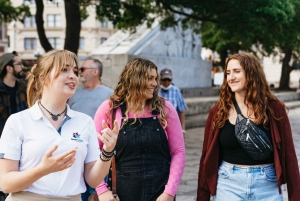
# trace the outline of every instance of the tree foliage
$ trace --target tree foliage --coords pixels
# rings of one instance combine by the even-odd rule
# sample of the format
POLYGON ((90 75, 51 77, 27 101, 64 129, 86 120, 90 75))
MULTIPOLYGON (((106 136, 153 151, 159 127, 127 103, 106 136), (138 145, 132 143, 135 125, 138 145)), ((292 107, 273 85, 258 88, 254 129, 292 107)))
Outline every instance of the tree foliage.
POLYGON ((13 7, 10 1, 6 0, 0 0, 0 23, 5 22, 10 22, 14 20, 17 21, 22 21, 22 23, 25 16, 29 16, 31 15, 29 9, 29 7, 25 5, 22 5, 18 7, 13 7))
MULTIPOLYGON (((74 12, 74 16, 67 18, 67 29, 65 47, 76 53, 78 46, 74 41, 79 41, 80 25, 79 20, 87 17, 88 13, 85 8, 90 5, 95 5, 97 17, 100 21, 107 20, 112 21, 115 27, 119 29, 131 29, 134 31, 135 27, 145 22, 150 26, 157 19, 163 28, 176 25, 180 22, 184 28, 191 27, 197 32, 201 32, 204 46, 212 49, 218 52, 221 56, 223 63, 228 53, 234 53, 243 50, 249 51, 256 47, 256 51, 260 51, 264 55, 284 53, 285 57, 282 58, 283 63, 289 63, 291 59, 297 60, 299 57, 297 53, 299 48, 297 24, 299 20, 299 0, 268 0, 266 1, 258 0, 160 0, 65 0, 65 4, 70 3, 78 3, 80 7, 65 7, 67 13, 74 12), (67 43, 74 43, 71 48, 67 43), (67 32, 73 28, 73 32, 67 32), (78 16, 79 9, 81 17, 78 16), (69 23, 73 25, 68 28, 69 23)), ((280 81, 281 88, 287 88, 289 79, 290 66, 284 65, 287 69, 282 69, 284 79, 280 81)))
POLYGON ((176 25, 180 21, 186 27, 193 27, 196 32, 201 32, 202 36, 203 46, 217 51, 221 57, 221 63, 224 65, 226 57, 231 53, 235 53, 241 50, 248 51, 253 51, 253 47, 264 55, 277 54, 283 53, 282 64, 282 73, 280 81, 280 89, 289 89, 289 74, 293 68, 289 65, 291 58, 295 61, 299 60, 299 35, 300 31, 296 26, 299 22, 300 18, 299 14, 300 10, 299 5, 299 0, 270 0, 266 1, 258 0, 179 0, 126 0, 122 1, 116 0, 102 0, 100 5, 97 8, 97 13, 99 17, 107 17, 119 28, 127 28, 134 27, 146 21, 151 23, 156 19, 160 20, 162 27, 166 27, 176 25), (182 16, 179 19, 178 14, 182 16))

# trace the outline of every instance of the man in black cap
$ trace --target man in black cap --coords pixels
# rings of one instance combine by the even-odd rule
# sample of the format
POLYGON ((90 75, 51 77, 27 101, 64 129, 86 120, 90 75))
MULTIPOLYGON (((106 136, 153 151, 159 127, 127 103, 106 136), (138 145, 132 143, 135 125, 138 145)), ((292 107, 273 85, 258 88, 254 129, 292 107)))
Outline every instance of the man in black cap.
MULTIPOLYGON (((21 111, 27 108, 26 86, 21 82, 17 80, 24 77, 24 70, 23 72, 24 67, 22 63, 21 58, 15 53, 7 53, 3 54, 0 58, 0 138, 6 121, 11 114, 21 111)), ((0 201, 5 200, 5 194, 0 190, 0 201)))
POLYGON ((181 122, 182 130, 184 136, 184 138, 186 133, 185 128, 185 115, 184 111, 188 108, 181 93, 180 89, 172 84, 172 82, 173 78, 171 69, 167 68, 165 68, 161 70, 160 75, 160 86, 159 95, 165 98, 172 103, 172 104, 175 108, 179 116, 180 122, 181 122))

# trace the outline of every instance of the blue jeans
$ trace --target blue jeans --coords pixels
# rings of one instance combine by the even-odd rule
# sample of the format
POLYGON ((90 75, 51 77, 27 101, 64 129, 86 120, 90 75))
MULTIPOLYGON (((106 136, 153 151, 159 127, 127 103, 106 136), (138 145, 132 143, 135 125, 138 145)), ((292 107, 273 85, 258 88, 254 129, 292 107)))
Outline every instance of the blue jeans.
POLYGON ((226 200, 235 201, 282 201, 283 199, 281 194, 279 194, 277 182, 275 169, 273 164, 261 166, 249 166, 243 167, 234 165, 223 161, 219 167, 217 185, 217 189, 216 194, 213 198, 213 201, 222 201, 226 200))
POLYGON ((88 197, 94 193, 95 191, 95 189, 89 186, 86 182, 85 180, 86 187, 86 191, 85 192, 81 194, 81 197, 82 201, 88 201, 88 197))

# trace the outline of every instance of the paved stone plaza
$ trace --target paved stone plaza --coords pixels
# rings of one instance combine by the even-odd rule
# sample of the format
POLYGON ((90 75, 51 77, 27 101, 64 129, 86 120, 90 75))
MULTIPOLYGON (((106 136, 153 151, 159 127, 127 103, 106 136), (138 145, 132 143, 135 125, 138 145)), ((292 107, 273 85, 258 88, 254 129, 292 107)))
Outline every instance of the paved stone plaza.
MULTIPOLYGON (((197 127, 199 128, 188 129, 187 132, 185 141, 186 153, 186 164, 183 176, 178 190, 177 197, 176 201, 195 201, 196 198, 197 182, 199 166, 199 162, 202 148, 204 131, 204 127, 197 127)), ((299 122, 300 116, 300 108, 296 108, 289 110, 288 114, 292 128, 295 147, 296 149, 299 164, 300 166, 300 126, 299 122)), ((286 188, 287 187, 283 186, 284 191, 283 192, 284 201, 288 201, 287 196, 286 188)))

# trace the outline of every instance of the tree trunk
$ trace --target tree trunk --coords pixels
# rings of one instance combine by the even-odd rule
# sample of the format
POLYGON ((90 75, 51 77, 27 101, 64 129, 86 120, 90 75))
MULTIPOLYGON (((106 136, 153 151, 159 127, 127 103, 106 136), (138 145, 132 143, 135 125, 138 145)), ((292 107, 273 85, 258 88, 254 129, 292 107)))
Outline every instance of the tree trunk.
POLYGON ((81 22, 80 9, 78 0, 65 0, 65 5, 66 25, 66 34, 64 48, 70 51, 75 53, 77 55, 78 50, 79 46, 80 33, 81 29, 81 22))
POLYGON ((287 47, 283 49, 285 55, 282 61, 282 70, 280 79, 279 88, 277 89, 284 90, 290 90, 289 82, 290 80, 290 73, 292 69, 290 65, 289 64, 290 61, 292 56, 292 48, 288 47, 287 47))
POLYGON ((227 49, 223 49, 219 54, 220 54, 220 60, 222 61, 220 61, 223 71, 225 68, 225 63, 228 56, 228 54, 227 49))
POLYGON ((41 45, 45 51, 46 52, 47 52, 53 49, 46 36, 44 26, 43 14, 44 8, 43 0, 35 0, 36 4, 36 13, 35 17, 39 39, 41 45))

